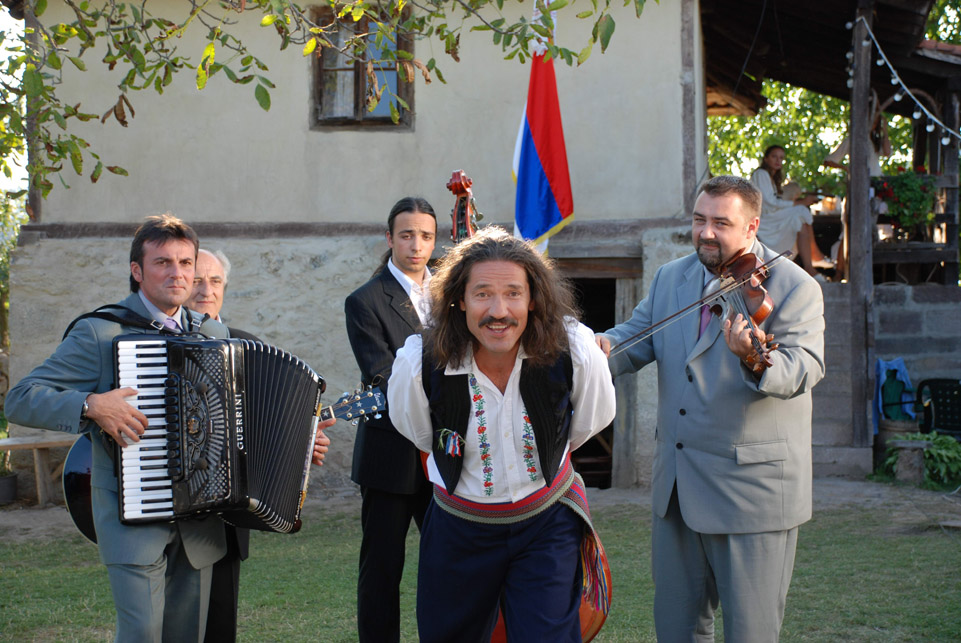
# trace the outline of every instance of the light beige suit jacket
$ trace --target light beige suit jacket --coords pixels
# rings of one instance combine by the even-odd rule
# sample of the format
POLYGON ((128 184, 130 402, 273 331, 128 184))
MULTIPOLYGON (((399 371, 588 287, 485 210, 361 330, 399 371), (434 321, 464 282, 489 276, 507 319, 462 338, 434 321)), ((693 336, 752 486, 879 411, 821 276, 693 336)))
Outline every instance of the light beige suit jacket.
MULTIPOLYGON (((773 364, 758 381, 729 349, 720 333, 721 322, 714 316, 704 334, 698 339, 699 315, 697 311, 610 359, 613 375, 635 372, 650 362, 657 362, 659 390, 652 498, 654 511, 663 518, 676 484, 682 518, 691 529, 701 533, 754 533, 790 529, 811 518, 812 467, 811 452, 812 387, 823 377, 823 299, 819 284, 791 261, 781 261, 764 284, 774 302, 774 310, 760 328, 774 335, 781 348, 771 354, 773 364)), ((655 275, 648 295, 634 310, 632 318, 605 333, 614 345, 701 298, 705 273, 695 253, 662 266, 655 275)), ((776 255, 758 242, 751 250, 767 261, 776 255)))

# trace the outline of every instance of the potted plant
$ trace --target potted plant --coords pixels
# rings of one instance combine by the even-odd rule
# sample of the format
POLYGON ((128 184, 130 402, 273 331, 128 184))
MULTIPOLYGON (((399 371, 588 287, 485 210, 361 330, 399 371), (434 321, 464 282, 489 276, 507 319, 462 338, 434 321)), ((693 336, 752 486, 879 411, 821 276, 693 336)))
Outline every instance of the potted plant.
MULTIPOLYGON (((12 469, 10 465, 11 452, 7 449, 0 452, 0 505, 4 504, 8 504, 16 500, 17 494, 17 474, 12 469)), ((0 411, 0 438, 8 437, 7 421, 2 411, 0 411)))
POLYGON ((930 224, 934 222, 934 206, 937 198, 936 177, 926 173, 924 167, 920 166, 914 171, 909 171, 903 166, 898 166, 894 175, 876 177, 872 180, 876 196, 882 199, 887 208, 887 213, 893 226, 897 229, 897 236, 903 240, 924 240, 930 237, 928 230, 930 224))

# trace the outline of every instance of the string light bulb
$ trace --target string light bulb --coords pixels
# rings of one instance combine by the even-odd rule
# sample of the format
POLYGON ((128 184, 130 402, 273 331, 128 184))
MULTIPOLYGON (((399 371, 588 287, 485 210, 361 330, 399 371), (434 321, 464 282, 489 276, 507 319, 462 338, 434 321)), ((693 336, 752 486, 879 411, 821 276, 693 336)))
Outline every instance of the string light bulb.
POLYGON ((897 76, 896 75, 892 75, 891 80, 892 81, 890 81, 892 85, 896 85, 899 84, 899 80, 897 76))
POLYGON ((896 102, 900 102, 903 98, 903 92, 900 90, 894 95, 893 100, 896 102))
POLYGON ((921 111, 920 107, 916 107, 912 115, 912 118, 916 120, 921 118, 922 114, 922 109, 921 111))
POLYGON ((853 81, 854 80, 850 78, 846 81, 846 85, 848 88, 852 88, 854 83, 853 81))
POLYGON ((943 132, 942 135, 941 139, 941 143, 944 147, 945 146, 949 145, 951 139, 947 132, 943 132))
POLYGON ((876 65, 880 67, 883 66, 884 66, 885 62, 883 58, 878 58, 876 61, 876 65))
POLYGON ((853 22, 849 21, 845 23, 845 29, 847 30, 851 30, 853 27, 853 22))
POLYGON ((932 122, 930 120, 926 126, 926 131, 929 132, 933 132, 935 129, 935 124, 932 122))

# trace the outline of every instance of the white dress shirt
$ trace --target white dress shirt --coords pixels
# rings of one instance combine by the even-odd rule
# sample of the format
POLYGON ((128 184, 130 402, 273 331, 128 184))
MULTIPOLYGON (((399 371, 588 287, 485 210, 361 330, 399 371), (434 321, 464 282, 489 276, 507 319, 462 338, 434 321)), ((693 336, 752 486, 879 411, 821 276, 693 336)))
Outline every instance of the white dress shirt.
POLYGON ((422 326, 426 326, 430 318, 430 306, 429 285, 431 278, 431 274, 428 268, 425 266, 423 279, 421 284, 415 283, 407 274, 403 272, 393 264, 392 259, 388 259, 388 268, 393 276, 394 276, 408 295, 417 314, 422 326))
MULTIPOLYGON (((167 315, 145 297, 142 289, 139 289, 138 294, 142 302, 153 319, 163 324, 168 319, 167 315)), ((177 325, 182 333, 184 330, 181 324, 183 310, 182 306, 177 309, 174 315, 169 316, 177 325)))
MULTIPOLYGON (((519 384, 522 361, 527 355, 521 346, 504 394, 477 368, 470 349, 463 365, 446 367, 446 375, 468 374, 472 400, 472 410, 462 451, 464 462, 455 494, 464 499, 484 503, 515 502, 545 487, 539 456, 520 393, 519 384), (482 427, 486 440, 481 440, 479 431, 482 427)), ((595 343, 593 331, 572 319, 568 326, 573 372, 571 400, 574 408, 567 451, 574 450, 609 425, 615 415, 615 394, 607 359, 595 343)), ((422 451, 431 452, 433 433, 427 400, 422 381, 422 338, 416 334, 410 336, 398 353, 392 369, 388 389, 388 405, 392 422, 399 432, 413 442, 422 451)), ((428 475, 431 482, 444 487, 444 482, 431 454, 428 459, 428 475)))

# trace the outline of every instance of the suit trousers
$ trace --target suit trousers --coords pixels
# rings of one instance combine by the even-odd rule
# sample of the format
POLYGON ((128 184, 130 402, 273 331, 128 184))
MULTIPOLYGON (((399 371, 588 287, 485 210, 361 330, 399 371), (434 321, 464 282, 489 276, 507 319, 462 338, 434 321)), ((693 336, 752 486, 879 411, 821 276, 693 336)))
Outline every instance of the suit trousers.
POLYGON ((654 513, 652 521, 652 567, 655 586, 655 626, 659 643, 714 641, 713 617, 719 601, 723 608, 724 640, 752 643, 777 642, 783 618, 786 598, 793 571, 798 531, 797 527, 783 531, 742 534, 704 534, 693 531, 685 523, 681 514, 675 488, 664 519, 654 513))
POLYGON ((236 528, 226 524, 227 546, 227 554, 213 565, 208 615, 204 643, 233 643, 237 636, 237 625, 241 553, 237 543, 236 528))
POLYGON ((392 493, 369 487, 362 487, 362 534, 357 595, 358 631, 360 643, 389 643, 400 641, 400 584, 403 576, 407 536, 412 519, 421 529, 433 488, 425 481, 415 494, 392 493))
POLYGON ((206 624, 212 565, 197 569, 192 567, 185 552, 179 530, 171 524, 169 541, 159 559, 150 565, 108 564, 107 568, 117 614, 116 642, 121 643, 179 643, 183 641, 199 641, 203 639, 206 624))
POLYGON ((579 611, 583 591, 580 552, 585 526, 583 519, 559 501, 533 517, 511 524, 487 524, 465 520, 431 502, 421 539, 417 595, 417 617, 421 643, 482 643, 490 641, 500 605, 504 613, 507 640, 529 643, 565 643, 582 641, 579 611))

